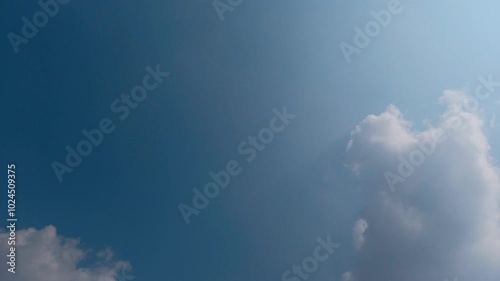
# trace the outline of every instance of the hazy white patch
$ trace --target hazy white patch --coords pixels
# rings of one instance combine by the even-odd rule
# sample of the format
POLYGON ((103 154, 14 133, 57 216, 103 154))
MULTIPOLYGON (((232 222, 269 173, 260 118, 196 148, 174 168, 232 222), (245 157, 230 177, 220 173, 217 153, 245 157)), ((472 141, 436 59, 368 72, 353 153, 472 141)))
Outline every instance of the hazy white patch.
POLYGON ((341 281, 355 281, 355 278, 352 272, 346 272, 344 273, 343 273, 341 277, 341 281))
POLYGON ((490 128, 492 128, 496 126, 496 119, 497 115, 496 113, 492 113, 492 115, 489 122, 490 128))

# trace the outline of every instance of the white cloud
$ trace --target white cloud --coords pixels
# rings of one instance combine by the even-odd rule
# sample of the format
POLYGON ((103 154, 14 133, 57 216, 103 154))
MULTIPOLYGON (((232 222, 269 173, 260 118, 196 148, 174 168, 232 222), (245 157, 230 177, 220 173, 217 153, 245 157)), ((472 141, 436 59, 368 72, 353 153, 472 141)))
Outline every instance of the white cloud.
POLYGON ((391 106, 381 115, 370 115, 361 122, 352 133, 346 153, 348 166, 352 168, 362 189, 362 196, 365 201, 365 207, 362 216, 371 229, 363 234, 363 249, 360 253, 357 270, 353 271, 359 281, 417 281, 444 280, 448 275, 457 276, 462 280, 500 281, 500 180, 498 168, 493 165, 488 140, 483 131, 483 121, 473 112, 467 112, 467 96, 455 91, 446 91, 441 100, 448 106, 438 124, 420 132, 416 132, 396 107, 391 106), (407 158, 408 154, 430 139, 435 130, 442 130, 447 138, 442 144, 437 144, 435 151, 426 157, 424 162, 392 192, 387 186, 384 171, 393 171, 397 169, 400 157, 407 158))
MULTIPOLYGON (((80 262, 85 261, 87 262, 90 257, 89 251, 81 248, 78 239, 65 238, 57 234, 56 228, 50 225, 40 230, 32 228, 16 231, 16 274, 6 271, 7 265, 3 262, 2 270, 0 270, 0 280, 21 281, 30 281, 34 280, 41 281, 116 281, 115 276, 122 272, 130 271, 131 267, 128 262, 120 261, 112 261, 112 254, 111 250, 107 250, 103 251, 93 259, 93 266, 81 267, 78 266, 80 262)), ((0 253, 7 253, 8 248, 11 248, 7 244, 8 233, 0 231, 0 253)), ((6 260, 5 256, 1 260, 6 260)))
POLYGON ((363 219, 359 219, 359 220, 355 222, 353 229, 353 235, 354 245, 356 250, 360 250, 365 240, 364 233, 368 227, 368 226, 367 222, 363 219))

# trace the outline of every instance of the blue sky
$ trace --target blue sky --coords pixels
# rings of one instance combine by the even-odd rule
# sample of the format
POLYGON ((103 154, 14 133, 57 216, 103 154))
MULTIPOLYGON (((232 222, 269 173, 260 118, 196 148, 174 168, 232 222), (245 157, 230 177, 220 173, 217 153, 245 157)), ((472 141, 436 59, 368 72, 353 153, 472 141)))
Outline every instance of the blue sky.
MULTIPOLYGON (((459 194, 468 208, 491 204, 484 201, 500 190, 494 174, 482 175, 496 168, 494 160, 481 170, 469 165, 482 162, 473 157, 498 158, 498 129, 493 118, 498 112, 500 87, 470 115, 463 107, 463 95, 472 94, 483 76, 500 82, 498 66, 500 40, 496 34, 498 3, 494 1, 400 1, 401 11, 348 63, 339 46, 343 42, 354 44, 355 27, 363 28, 373 19, 370 11, 386 10, 390 1, 243 1, 220 19, 211 1, 103 1, 93 4, 75 0, 60 5, 57 14, 26 44, 19 44, 17 55, 7 36, 11 32, 21 35, 22 17, 30 18, 42 8, 35 2, 23 1, 3 4, 2 105, 1 164, 17 163, 18 236, 33 244, 64 245, 64 238, 79 238, 80 244, 71 250, 88 252, 72 264, 91 273, 84 280, 105 280, 117 272, 128 271, 138 281, 168 279, 191 280, 281 280, 283 273, 312 253, 319 237, 329 237, 341 246, 307 278, 314 280, 443 280, 459 276, 461 280, 499 280, 498 265, 472 264, 465 270, 460 260, 492 256, 482 251, 459 252, 487 239, 475 232, 440 247, 436 245, 447 232, 425 218, 436 217, 457 223, 449 227, 456 231, 467 229, 494 236, 489 223, 497 210, 475 213, 475 221, 486 221, 476 226, 447 199, 460 175, 473 170, 459 194), (430 127, 450 130, 449 117, 455 106, 467 125, 449 134, 449 140, 401 186, 406 187, 439 185, 443 192, 388 193, 388 189, 375 190, 385 169, 397 170, 398 155, 405 156, 429 136, 411 137, 411 132, 431 133, 430 127), (208 172, 223 170, 231 159, 241 164, 242 172, 231 178, 230 184, 186 225, 178 207, 181 202, 192 206, 193 188, 202 189, 211 179, 208 172), (102 118, 110 118, 116 127, 79 165, 60 182, 50 163, 65 161, 67 144, 74 148, 84 137, 80 131, 98 128, 102 118), (143 82, 148 66, 170 73, 123 121, 109 108, 113 101, 143 82), (249 163, 237 150, 239 144, 268 126, 276 108, 297 116, 249 163), (420 222, 382 215, 388 210, 378 199, 382 194, 394 202, 404 202, 401 213, 415 212, 420 222), (386 227, 384 220, 398 225, 403 219, 427 229, 428 236, 418 236, 420 228, 386 227), (400 253, 404 241, 412 241, 429 251, 400 253), (386 233, 398 233, 400 239, 379 238, 386 233), (102 258, 105 248, 114 252, 114 258, 102 258), (471 194, 467 192, 476 185, 489 187, 471 194), (443 204, 445 211, 432 208, 434 200, 443 204), (374 144, 377 135, 385 145, 374 144), (345 148, 350 139, 353 145, 350 151, 345 148), (428 265, 431 255, 437 265, 428 265), (450 263, 450 251, 457 261, 450 263)), ((5 280, 29 280, 35 274, 39 280, 65 280, 75 272, 36 273, 22 261, 30 259, 20 251, 17 276, 0 269, 5 280)), ((7 197, 2 198, 0 208, 6 209, 7 197)))

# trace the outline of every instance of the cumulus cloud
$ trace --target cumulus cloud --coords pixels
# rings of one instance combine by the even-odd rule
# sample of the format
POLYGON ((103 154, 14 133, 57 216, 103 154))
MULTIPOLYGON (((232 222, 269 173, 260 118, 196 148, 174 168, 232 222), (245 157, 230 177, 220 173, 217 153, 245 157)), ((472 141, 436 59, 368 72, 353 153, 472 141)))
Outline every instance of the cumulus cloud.
MULTIPOLYGON (((57 234, 56 228, 51 225, 39 230, 31 228, 16 231, 16 274, 11 273, 6 270, 6 264, 7 260, 5 256, 2 258, 3 262, 3 268, 0 272, 0 280, 23 281, 115 281, 118 274, 125 272, 130 271, 131 267, 128 262, 112 260, 113 252, 108 249, 100 252, 92 258, 89 250, 85 250, 80 247, 78 239, 66 238, 57 234), (84 261, 90 265, 82 267, 78 264, 84 261)), ((0 231, 0 253, 8 253, 8 243, 7 245, 8 233, 0 231)))
POLYGON ((359 219, 361 220, 356 221, 354 226, 353 229, 353 233, 354 247, 355 245, 356 250, 360 250, 365 240, 364 233, 368 227, 368 226, 367 222, 363 219, 359 219))
POLYGON ((355 223, 355 240, 363 245, 358 254, 357 268, 352 272, 358 281, 427 281, 432 280, 441 281, 450 276, 456 276, 461 280, 474 280, 493 281, 500 280, 500 182, 499 171, 490 155, 490 146, 484 131, 483 120, 473 111, 467 111, 471 103, 465 94, 454 91, 446 91, 440 100, 447 107, 437 124, 420 131, 415 130, 410 122, 406 120, 397 107, 389 106, 383 114, 367 116, 353 131, 346 152, 346 165, 350 167, 361 189, 361 194, 364 201, 363 222, 355 223), (393 191, 388 186, 387 173, 392 173, 396 178, 393 191), (370 231, 365 233, 365 225, 370 227, 370 231))

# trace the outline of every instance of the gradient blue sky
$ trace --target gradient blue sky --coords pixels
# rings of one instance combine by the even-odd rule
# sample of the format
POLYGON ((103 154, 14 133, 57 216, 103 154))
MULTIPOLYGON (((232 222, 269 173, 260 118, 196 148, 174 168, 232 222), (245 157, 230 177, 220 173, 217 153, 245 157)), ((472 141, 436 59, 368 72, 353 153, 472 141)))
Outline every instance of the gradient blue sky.
MULTIPOLYGON (((348 65, 338 45, 343 41, 352 43, 355 26, 364 26, 371 18, 370 11, 384 9, 388 1, 244 1, 220 21, 210 1, 73 1, 62 7, 58 14, 15 55, 6 36, 2 42, 2 105, 1 164, 17 162, 19 228, 55 226, 60 236, 80 238, 85 249, 111 248, 119 259, 129 261, 137 281, 164 280, 280 280, 282 272, 309 255, 316 245, 315 238, 330 235, 343 246, 311 276, 311 280, 339 280, 342 273, 356 269, 352 232, 354 223, 363 211, 363 202, 357 190, 344 184, 350 173, 344 169, 340 155, 356 125, 368 115, 383 113, 389 104, 394 104, 420 130, 424 120, 438 120, 444 108, 437 102, 445 89, 474 90, 480 75, 500 78, 498 66, 500 39, 495 32, 500 23, 497 1, 402 1, 403 11, 348 65), (244 163, 244 170, 187 226, 179 212, 178 203, 190 203, 193 187, 201 188, 210 180, 208 172, 221 170, 230 159, 243 159, 236 149, 239 143, 268 125, 273 109, 284 107, 297 116, 252 163, 244 163), (115 118, 116 129, 60 184, 51 167, 52 161, 64 161, 66 144, 73 147, 83 138, 80 130, 96 128, 103 117, 115 118), (126 120, 119 121, 109 108, 112 101, 141 82, 147 65, 157 66, 172 74, 134 110, 126 120), (331 172, 336 178, 324 179, 331 172)), ((2 33, 20 33, 22 16, 31 17, 39 8, 35 1, 6 1, 2 9, 2 33)), ((498 111, 498 95, 481 104, 486 122, 498 111)), ((499 131, 488 126, 486 132, 496 158, 500 156, 496 143, 499 131)), ((0 203, 1 210, 7 208, 3 198, 0 203)))

